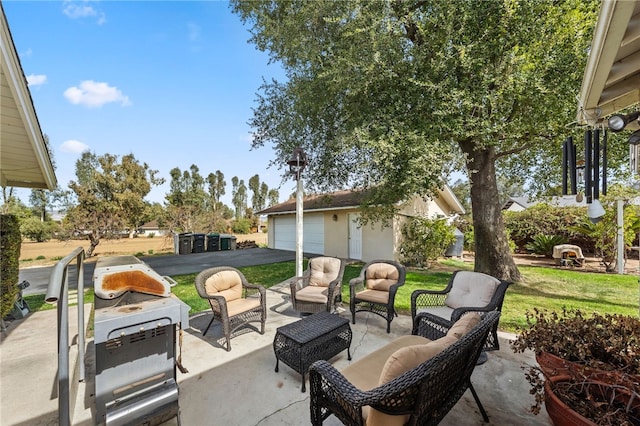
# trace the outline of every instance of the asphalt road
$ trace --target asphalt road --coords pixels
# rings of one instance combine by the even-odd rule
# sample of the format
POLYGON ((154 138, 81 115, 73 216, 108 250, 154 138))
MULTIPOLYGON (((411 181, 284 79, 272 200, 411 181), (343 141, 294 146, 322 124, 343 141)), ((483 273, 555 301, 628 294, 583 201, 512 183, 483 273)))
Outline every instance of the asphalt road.
MULTIPOLYGON (((148 256, 140 258, 160 275, 169 276, 199 272, 209 267, 224 266, 241 267, 274 263, 295 260, 295 252, 263 248, 253 248, 249 249, 196 253, 185 255, 166 255, 148 256)), ((22 292, 26 295, 46 293, 50 276, 54 266, 19 269, 19 283, 26 279, 31 285, 22 292)), ((96 262, 84 262, 84 287, 88 288, 93 286, 93 274, 96 262)), ((77 267, 73 264, 69 269, 69 288, 75 288, 77 281, 77 267)))

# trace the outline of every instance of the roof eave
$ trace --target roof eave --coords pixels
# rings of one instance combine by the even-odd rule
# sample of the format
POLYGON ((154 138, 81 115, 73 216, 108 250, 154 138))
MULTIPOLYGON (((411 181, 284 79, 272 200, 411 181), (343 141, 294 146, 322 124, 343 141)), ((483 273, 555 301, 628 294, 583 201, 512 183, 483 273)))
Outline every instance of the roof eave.
MULTIPOLYGON (((587 62, 578 101, 578 110, 576 119, 579 124, 597 125, 605 117, 638 102, 640 98, 640 74, 636 74, 607 87, 607 83, 610 79, 613 66, 628 29, 630 21, 637 5, 636 1, 603 0, 593 37, 591 48, 587 62)), ((627 60, 627 66, 637 67, 637 60, 627 60)))

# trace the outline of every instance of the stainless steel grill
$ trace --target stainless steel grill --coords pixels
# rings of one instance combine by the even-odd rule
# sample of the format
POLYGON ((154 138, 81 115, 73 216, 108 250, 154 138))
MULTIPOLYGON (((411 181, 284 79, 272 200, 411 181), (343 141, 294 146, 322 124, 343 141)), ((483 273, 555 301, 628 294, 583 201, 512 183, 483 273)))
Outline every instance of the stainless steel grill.
POLYGON ((176 378, 176 337, 180 329, 188 328, 188 317, 189 307, 171 294, 169 279, 159 275, 143 262, 134 256, 103 257, 97 261, 94 273, 95 304, 94 339, 96 358, 95 390, 96 402, 96 423, 108 425, 156 425, 177 416, 179 421, 178 388, 176 378))

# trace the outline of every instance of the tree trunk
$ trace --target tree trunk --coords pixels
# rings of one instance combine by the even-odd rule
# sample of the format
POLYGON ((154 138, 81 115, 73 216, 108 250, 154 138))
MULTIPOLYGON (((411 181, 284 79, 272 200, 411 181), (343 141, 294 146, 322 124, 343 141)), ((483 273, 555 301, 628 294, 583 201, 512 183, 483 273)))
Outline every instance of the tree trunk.
POLYGON ((475 244, 475 271, 485 273, 500 279, 511 281, 521 281, 521 276, 511 254, 504 226, 495 172, 495 150, 493 146, 478 150, 474 143, 468 142, 459 144, 467 156, 467 167, 469 174, 475 244))
POLYGON ((90 244, 89 248, 88 248, 85 253, 87 258, 92 256, 95 249, 99 243, 100 242, 100 238, 93 233, 90 233, 89 236, 90 244))

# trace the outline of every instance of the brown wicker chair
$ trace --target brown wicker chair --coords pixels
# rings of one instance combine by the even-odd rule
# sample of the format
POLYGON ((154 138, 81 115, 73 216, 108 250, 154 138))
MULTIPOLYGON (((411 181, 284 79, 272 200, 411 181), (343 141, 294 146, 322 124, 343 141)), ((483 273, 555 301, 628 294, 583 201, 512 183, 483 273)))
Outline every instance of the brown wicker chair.
MULTIPOLYGON (((354 425, 377 424, 437 425, 464 394, 467 389, 471 391, 485 422, 490 421, 471 383, 470 378, 490 330, 499 320, 500 312, 491 312, 484 315, 478 324, 453 343, 423 362, 390 380, 372 388, 360 389, 329 363, 323 360, 314 362, 310 368, 310 415, 312 425, 321 425, 333 413, 343 424, 354 425)), ((429 314, 420 314, 416 319, 416 328, 420 334, 430 327, 429 314)), ((385 368, 390 364, 386 361, 385 368)))
POLYGON ((214 320, 219 320, 222 324, 223 330, 226 340, 226 350, 231 351, 230 341, 232 333, 239 328, 253 322, 260 322, 261 326, 260 333, 264 335, 266 318, 266 291, 263 286, 250 284, 239 270, 231 267, 217 267, 204 270, 196 276, 195 285, 199 296, 208 300, 214 315, 203 333, 204 337, 214 320))
POLYGON ((290 280, 291 301, 294 310, 303 313, 314 313, 324 311, 332 312, 335 308, 335 304, 341 300, 341 293, 342 283, 345 267, 344 261, 338 258, 332 257, 321 256, 309 259, 307 268, 302 277, 295 277, 290 280))
MULTIPOLYGON (((411 300, 411 314, 413 320, 421 312, 427 312, 442 318, 446 321, 441 321, 440 332, 425 337, 438 339, 451 325, 468 312, 477 312, 482 313, 492 311, 501 311, 506 291, 511 283, 495 278, 483 273, 467 271, 455 271, 452 276, 446 288, 442 290, 428 290, 424 289, 412 291, 411 300)), ((485 347, 485 351, 499 350, 499 342, 497 333, 498 327, 497 322, 488 337, 485 347)), ((414 335, 416 323, 414 322, 414 335)))
POLYGON ((387 333, 390 333, 390 325, 393 319, 397 314, 394 307, 396 293, 399 287, 405 284, 406 271, 403 265, 391 260, 375 260, 365 264, 362 269, 359 276, 350 280, 350 308, 352 316, 352 323, 355 324, 355 320, 356 312, 367 311, 374 313, 384 318, 387 322, 387 333))

